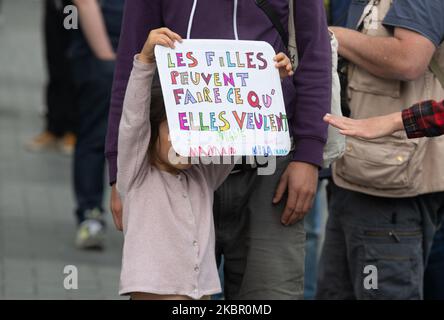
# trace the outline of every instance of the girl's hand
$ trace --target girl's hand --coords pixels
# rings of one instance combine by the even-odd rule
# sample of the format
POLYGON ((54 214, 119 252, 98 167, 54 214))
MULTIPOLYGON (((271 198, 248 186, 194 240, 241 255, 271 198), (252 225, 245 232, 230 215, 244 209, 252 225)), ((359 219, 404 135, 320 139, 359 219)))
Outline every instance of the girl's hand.
POLYGON ((402 115, 400 111, 389 115, 359 120, 352 119, 344 117, 340 117, 328 114, 324 117, 324 121, 337 128, 340 129, 340 133, 344 135, 357 137, 369 140, 384 137, 390 135, 395 132, 403 129, 402 115))
POLYGON ((281 52, 274 57, 274 61, 276 62, 275 66, 279 69, 279 71, 281 79, 291 76, 295 75, 294 74, 293 68, 290 60, 287 55, 281 52))
POLYGON ((175 41, 182 42, 181 36, 167 28, 156 29, 151 31, 145 44, 139 56, 139 61, 146 63, 155 63, 155 58, 154 49, 156 45, 160 45, 174 49, 175 47, 175 41))
POLYGON ((111 201, 110 205, 113 218, 115 225, 117 230, 122 231, 123 231, 122 214, 123 208, 121 199, 116 187, 115 183, 112 187, 111 198, 110 202, 111 201))

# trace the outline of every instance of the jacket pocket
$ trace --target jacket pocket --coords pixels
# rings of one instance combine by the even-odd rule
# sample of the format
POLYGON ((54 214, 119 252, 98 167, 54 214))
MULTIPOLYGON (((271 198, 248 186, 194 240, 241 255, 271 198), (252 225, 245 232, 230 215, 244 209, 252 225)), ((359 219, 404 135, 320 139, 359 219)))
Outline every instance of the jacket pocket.
POLYGON ((353 91, 361 92, 376 95, 386 96, 392 98, 397 99, 401 97, 401 86, 402 82, 398 80, 386 79, 381 78, 375 76, 361 68, 352 64, 349 71, 350 78, 349 79, 348 87, 351 92, 349 92, 350 99, 353 91))
POLYGON ((369 141, 353 138, 348 138, 345 154, 337 163, 336 172, 341 178, 350 183, 356 185, 384 190, 392 190, 408 188, 412 186, 414 174, 411 169, 409 164, 416 151, 417 145, 415 142, 396 138, 392 137, 369 141))

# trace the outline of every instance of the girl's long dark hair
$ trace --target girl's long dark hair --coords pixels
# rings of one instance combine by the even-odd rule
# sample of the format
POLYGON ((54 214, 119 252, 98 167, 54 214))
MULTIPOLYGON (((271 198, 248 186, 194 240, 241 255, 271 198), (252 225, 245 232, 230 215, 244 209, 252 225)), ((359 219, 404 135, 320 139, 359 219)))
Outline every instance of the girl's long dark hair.
POLYGON ((161 123, 167 120, 166 112, 164 102, 163 96, 160 87, 156 86, 152 88, 151 95, 150 118, 151 132, 151 136, 148 150, 150 159, 155 159, 157 156, 155 148, 156 148, 156 144, 159 138, 159 129, 161 123))

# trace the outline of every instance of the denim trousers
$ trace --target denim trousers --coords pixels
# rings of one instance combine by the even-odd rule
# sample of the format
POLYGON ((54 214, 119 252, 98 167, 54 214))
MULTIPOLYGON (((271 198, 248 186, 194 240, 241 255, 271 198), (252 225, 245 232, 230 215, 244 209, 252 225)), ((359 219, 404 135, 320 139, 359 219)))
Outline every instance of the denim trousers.
POLYGON ((90 56, 79 58, 73 60, 73 69, 78 109, 76 120, 77 124, 76 135, 77 133, 77 142, 75 150, 73 167, 74 183, 74 188, 77 208, 76 212, 77 219, 80 224, 85 218, 85 211, 95 208, 103 209, 103 200, 105 180, 105 158, 104 154, 105 140, 113 77, 114 67, 114 61, 102 61, 90 56))
POLYGON ((310 300, 314 299, 316 291, 316 287, 318 266, 324 231, 324 223, 327 213, 327 202, 325 188, 325 184, 320 180, 314 203, 312 208, 305 218, 306 244, 305 273, 304 297, 306 300, 310 300))

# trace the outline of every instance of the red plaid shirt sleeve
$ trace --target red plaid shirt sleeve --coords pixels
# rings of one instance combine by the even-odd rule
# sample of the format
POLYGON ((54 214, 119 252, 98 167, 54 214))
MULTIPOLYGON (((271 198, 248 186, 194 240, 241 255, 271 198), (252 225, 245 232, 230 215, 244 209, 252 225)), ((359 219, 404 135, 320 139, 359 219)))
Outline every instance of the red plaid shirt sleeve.
POLYGON ((440 136, 444 134, 444 101, 438 102, 431 100, 414 105, 410 108, 403 111, 402 115, 404 127, 409 138, 432 137, 440 136))

